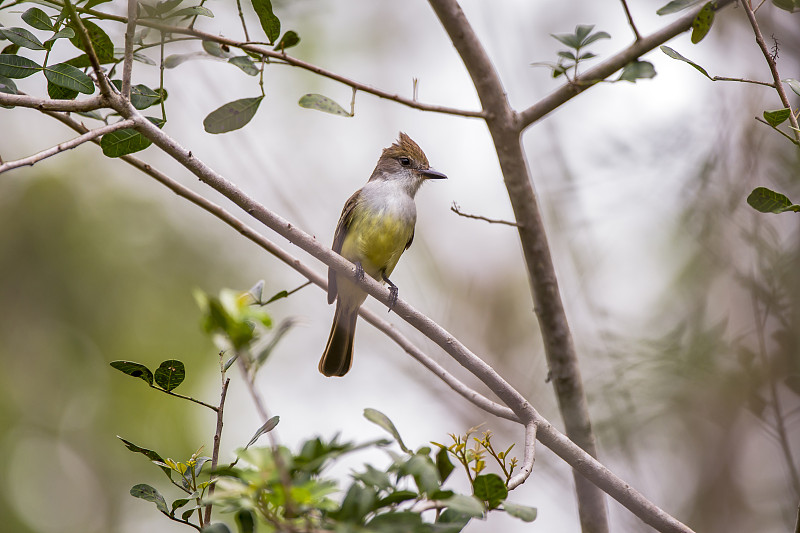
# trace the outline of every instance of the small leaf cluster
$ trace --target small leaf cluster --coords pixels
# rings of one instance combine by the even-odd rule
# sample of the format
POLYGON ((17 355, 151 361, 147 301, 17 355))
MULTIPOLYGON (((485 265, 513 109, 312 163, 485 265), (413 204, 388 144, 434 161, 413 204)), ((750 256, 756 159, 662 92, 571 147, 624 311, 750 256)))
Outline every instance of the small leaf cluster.
POLYGON ((118 360, 110 362, 110 366, 130 376, 144 380, 151 388, 159 388, 166 392, 171 392, 179 386, 184 380, 186 375, 184 363, 179 360, 171 359, 162 362, 154 372, 143 364, 131 361, 118 360))
MULTIPOLYGON (((285 448, 254 448, 239 451, 237 455, 245 465, 220 469, 215 493, 210 500, 223 511, 239 514, 248 513, 267 526, 267 531, 300 531, 331 530, 346 532, 374 533, 405 531, 458 533, 474 518, 484 518, 489 511, 502 510, 525 521, 532 521, 536 516, 536 509, 507 502, 508 490, 505 482, 495 474, 480 474, 470 478, 473 494, 459 494, 442 486, 455 468, 449 458, 450 452, 442 446, 436 454, 427 445, 413 451, 405 445, 393 423, 382 413, 368 408, 364 416, 389 432, 398 441, 402 454, 386 449, 392 460, 387 468, 379 468, 367 463, 362 469, 355 471, 340 503, 331 498, 337 490, 337 483, 325 477, 325 470, 345 454, 364 448, 385 448, 389 441, 375 441, 360 445, 339 442, 335 437, 330 443, 317 438, 302 443, 299 454, 292 454, 285 448)), ((490 444, 491 456, 505 458, 508 451, 495 453, 490 444)), ((491 435, 487 433, 481 441, 488 443, 491 435)), ((216 525, 221 533, 228 527, 216 525)))
POLYGON ((155 465, 159 467, 169 479, 172 484, 181 490, 185 494, 180 498, 175 499, 168 507, 165 497, 155 488, 147 484, 138 484, 131 488, 130 492, 131 496, 154 503, 159 511, 167 517, 174 521, 183 523, 199 530, 200 527, 191 522, 192 515, 197 513, 199 523, 203 523, 201 513, 205 507, 204 498, 211 483, 210 478, 200 482, 201 475, 206 476, 208 472, 203 472, 204 466, 211 461, 210 457, 200 456, 200 450, 191 455, 189 459, 183 462, 165 459, 155 451, 141 447, 121 437, 118 437, 130 451, 144 455, 155 465), (180 516, 176 516, 176 512, 182 509, 180 516))
POLYGON ((551 68, 553 77, 556 78, 563 75, 568 77, 568 71, 573 70, 573 77, 577 77, 578 69, 578 65, 582 62, 597 57, 595 53, 585 51, 586 47, 600 39, 607 39, 611 37, 607 32, 603 31, 593 32, 594 25, 577 25, 573 33, 555 34, 550 35, 570 49, 557 52, 559 58, 557 63, 540 63, 551 68))

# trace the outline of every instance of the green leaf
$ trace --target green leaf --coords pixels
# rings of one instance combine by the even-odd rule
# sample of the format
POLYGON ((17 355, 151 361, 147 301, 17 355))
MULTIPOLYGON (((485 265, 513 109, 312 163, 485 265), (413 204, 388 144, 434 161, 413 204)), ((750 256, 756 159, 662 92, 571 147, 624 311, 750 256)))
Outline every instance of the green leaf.
POLYGON ((794 204, 789 200, 787 196, 764 187, 758 187, 750 193, 747 199, 747 203, 756 210, 763 213, 773 213, 777 214, 789 211, 800 212, 800 205, 794 204))
POLYGON ((242 71, 251 76, 256 76, 260 73, 260 69, 254 64, 250 57, 245 55, 246 56, 239 56, 233 57, 228 59, 228 62, 236 66, 242 70, 242 71))
MULTIPOLYGON (((126 128, 103 135, 100 144, 104 154, 108 157, 119 157, 143 150, 150 146, 151 141, 132 128, 126 128)), ((145 117, 159 127, 163 126, 163 120, 152 117, 145 117)))
POLYGON ((445 448, 440 448, 436 456, 436 464, 440 479, 443 483, 447 479, 454 469, 455 468, 450 459, 448 450, 445 448))
POLYGON ((477 476, 473 483, 474 495, 487 503, 490 509, 494 509, 498 507, 501 502, 508 496, 508 490, 504 481, 496 474, 491 473, 477 476))
POLYGON ((202 45, 203 49, 208 53, 216 57, 223 58, 227 58, 232 57, 233 53, 229 50, 231 49, 226 45, 222 45, 214 41, 203 40, 202 45))
MULTIPOLYGON (((11 79, 4 76, 0 76, 0 92, 7 94, 18 94, 18 90, 15 83, 11 79)), ((11 109, 15 106, 8 106, 2 105, 1 107, 8 109, 11 109)))
POLYGON ((64 27, 49 38, 43 43, 46 49, 51 49, 56 40, 64 38, 69 39, 73 38, 75 34, 73 29, 69 27, 64 27))
MULTIPOLYGON (((153 462, 157 461, 164 464, 164 459, 156 452, 152 450, 140 447, 129 441, 119 436, 117 436, 129 450, 136 453, 140 453, 144 455, 153 462)), ((169 468, 164 466, 158 465, 165 474, 172 480, 172 470, 169 468)))
POLYGON ((272 5, 270 0, 252 0, 253 7, 258 17, 262 27, 269 40, 270 44, 274 43, 278 38, 280 34, 280 21, 277 16, 274 15, 272 5))
POLYGON ((239 533, 254 533, 255 529, 255 520, 254 515, 252 511, 248 509, 241 509, 236 513, 235 518, 239 533))
POLYGON ((800 6, 797 5, 797 2, 793 2, 793 0, 772 0, 772 3, 777 7, 788 12, 793 13, 796 9, 800 9, 800 6))
MULTIPOLYGON (((159 93, 142 84, 131 86, 131 104, 138 110, 142 110, 160 102, 161 97, 159 93)), ((122 81, 118 79, 111 80, 111 82, 117 89, 121 91, 122 85, 122 81)))
POLYGON ((436 467, 433 462, 427 455, 419 454, 414 454, 402 467, 401 472, 412 476, 417 486, 419 492, 430 495, 439 490, 441 483, 436 467))
POLYGON ((645 61, 635 60, 625 66, 618 80, 619 81, 627 81, 635 83, 637 79, 647 79, 655 77, 656 72, 652 63, 645 61))
POLYGON ((693 30, 691 36, 691 42, 695 44, 699 43, 708 33, 713 23, 715 15, 714 7, 712 2, 707 2, 698 13, 692 23, 693 30))
POLYGON ((253 303, 261 303, 263 294, 263 289, 265 285, 264 280, 259 280, 247 291, 249 295, 253 298, 253 303))
POLYGON ((194 6, 190 7, 184 8, 176 12, 170 16, 177 17, 182 17, 205 16, 210 18, 214 18, 213 12, 209 9, 203 6, 194 6))
POLYGON ((402 450, 406 453, 411 454, 411 450, 406 447, 398 431, 390 419, 384 414, 377 410, 370 408, 365 408, 363 414, 366 419, 382 428, 392 435, 402 450))
POLYGON ((578 49, 581 43, 577 36, 573 34, 550 34, 551 36, 567 46, 574 49, 578 49))
POLYGON ((435 528, 436 533, 459 533, 468 524, 471 519, 470 516, 451 509, 447 509, 438 516, 435 524, 435 528))
POLYGON ((503 502, 503 509, 510 515, 519 518, 525 522, 531 522, 535 520, 537 516, 537 508, 523 505, 515 504, 508 502, 503 502))
POLYGON ((154 373, 154 380, 157 385, 168 392, 173 390, 179 386, 185 379, 185 369, 184 365, 181 361, 172 359, 164 361, 154 373))
POLYGON ((36 29, 48 31, 55 31, 50 17, 45 12, 38 8, 34 7, 24 11, 21 17, 27 24, 36 29))
POLYGON ((45 50, 43 43, 33 34, 28 29, 17 27, 11 27, 9 28, 0 28, 0 35, 15 44, 21 47, 33 50, 45 50))
POLYGON ((341 116, 352 117, 353 115, 345 110, 336 102, 329 98, 319 94, 305 94, 297 103, 302 107, 310 109, 314 109, 328 113, 341 116))
POLYGON ((173 69, 177 67, 183 63, 190 60, 197 59, 202 59, 206 57, 202 52, 191 52, 193 53, 179 54, 174 54, 167 56, 164 60, 164 67, 168 69, 173 69))
POLYGON ((250 447, 252 445, 264 434, 270 431, 276 427, 280 421, 280 417, 276 415, 272 417, 263 425, 258 429, 250 440, 245 447, 245 449, 250 447))
POLYGON ((611 39, 611 35, 604 31, 600 31, 593 34, 587 37, 581 44, 582 48, 587 46, 591 44, 600 39, 611 39))
POLYGON ((474 517, 478 518, 483 517, 484 511, 485 510, 483 502, 479 499, 473 496, 457 494, 441 502, 448 507, 447 508, 470 517, 474 517))
POLYGON ((708 78, 712 79, 705 69, 682 55, 671 48, 666 46, 660 46, 661 51, 665 54, 670 57, 687 63, 692 66, 708 78))
POLYGON ((153 374, 145 365, 131 361, 118 360, 110 362, 110 366, 130 376, 142 379, 151 386, 153 382, 153 374))
POLYGON ((575 36, 581 44, 591 33, 595 25, 576 25, 575 30, 575 36))
POLYGON ((799 96, 800 96, 800 82, 796 79, 790 78, 786 78, 788 79, 781 80, 785 83, 799 96))
MULTIPOLYGON (((109 36, 96 24, 90 20, 81 18, 81 20, 89 35, 90 42, 101 64, 114 62, 114 48, 113 43, 109 36)), ((79 35, 80 31, 75 22, 71 20, 68 26, 75 31, 75 36, 70 38, 70 42, 77 48, 87 53, 87 51, 79 35)), ((80 56, 69 61, 69 64, 79 68, 91 66, 87 56, 85 59, 85 64, 75 64, 77 60, 85 56, 80 56)))
MULTIPOLYGON (((202 528, 201 533, 231 533, 230 530, 226 524, 221 522, 214 523, 208 524, 202 528)), ((194 512, 194 510, 191 511, 194 512)))
POLYGON ((54 65, 49 65, 43 68, 45 76, 49 82, 69 90, 85 94, 92 94, 95 89, 94 83, 90 77, 79 69, 65 63, 54 65))
POLYGON ((246 98, 230 102, 220 107, 212 112, 204 119, 203 123, 205 131, 209 133, 216 134, 224 133, 239 129, 243 127, 251 121, 257 111, 260 104, 264 97, 260 96, 253 98, 246 98))
POLYGON ((189 498, 180 498, 182 499, 177 499, 172 502, 171 507, 171 515, 174 516, 174 512, 178 509, 184 506, 188 503, 193 500, 189 498))
POLYGON ((73 100, 79 95, 78 91, 73 90, 60 86, 48 81, 47 86, 48 96, 53 99, 58 99, 73 100))
MULTIPOLYGON (((409 490, 397 490, 392 492, 387 496, 379 500, 376 504, 376 508, 381 508, 393 505, 419 497, 419 493, 409 490)), ((382 472, 380 473, 386 475, 386 481, 389 481, 388 475, 382 472)), ((357 480, 362 478, 356 477, 357 480)), ((377 485, 371 485, 378 487, 377 485)))
POLYGON ((158 510, 167 515, 169 515, 165 499, 154 487, 146 484, 138 484, 130 489, 130 494, 135 497, 140 498, 155 503, 158 510))
MULTIPOLYGON (((388 473, 379 470, 368 464, 366 466, 366 471, 362 473, 354 473, 353 478, 360 481, 366 485, 374 487, 380 490, 389 490, 392 485, 388 473)), ((407 499, 414 498, 418 495, 411 491, 395 491, 398 492, 404 492, 412 494, 412 496, 404 498, 398 501, 404 501, 407 499)), ((377 507, 382 507, 389 504, 379 502, 377 507)))
POLYGON ((133 52, 133 59, 140 62, 151 66, 155 66, 157 63, 146 55, 142 53, 137 52, 133 52))
POLYGON ((675 13, 686 9, 699 2, 699 0, 673 0, 661 8, 656 11, 657 15, 665 15, 675 13))
POLYGON ((167 14, 177 7, 183 0, 162 0, 157 2, 152 10, 151 17, 159 17, 167 14))
POLYGON ((12 43, 4 47, 0 53, 13 55, 18 53, 20 48, 18 45, 12 43))
POLYGON ((336 520, 357 523, 362 521, 366 514, 373 510, 377 494, 375 490, 371 488, 363 487, 357 483, 353 483, 350 487, 339 509, 329 514, 336 520))
POLYGON ((771 126, 776 127, 788 119, 791 115, 791 111, 788 107, 784 109, 777 110, 771 111, 764 111, 763 114, 764 119, 768 122, 771 126))
POLYGON ((401 533, 416 531, 422 526, 422 517, 420 513, 411 511, 391 511, 376 516, 366 524, 366 530, 384 533, 401 533))
POLYGON ((295 31, 290 30, 283 35, 278 43, 274 48, 274 50, 285 50, 292 47, 296 46, 300 42, 300 38, 295 31))

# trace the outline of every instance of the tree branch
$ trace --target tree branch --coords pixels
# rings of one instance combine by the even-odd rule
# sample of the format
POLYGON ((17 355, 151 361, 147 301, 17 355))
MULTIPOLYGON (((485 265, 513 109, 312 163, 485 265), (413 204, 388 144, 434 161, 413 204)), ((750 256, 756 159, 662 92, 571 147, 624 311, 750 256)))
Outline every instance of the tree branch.
POLYGON ((138 11, 138 0, 128 0, 128 17, 125 35, 125 42, 123 66, 122 87, 121 91, 123 98, 130 100, 131 81, 133 66, 133 54, 134 40, 138 11))
MULTIPOLYGON (((592 457, 596 457, 597 453, 577 358, 561 296, 544 225, 534 192, 520 139, 522 128, 516 115, 508 101, 499 76, 481 43, 456 0, 429 0, 442 25, 448 34, 470 75, 486 115, 486 122, 493 140, 516 221, 535 309, 544 345, 544 349, 562 417, 569 438, 592 457)), ((581 525, 583 533, 607 533, 609 529, 605 499, 602 491, 579 474, 573 471, 581 525)))
MULTIPOLYGON (((138 25, 152 28, 167 33, 189 35, 204 40, 218 43, 277 60, 286 64, 312 72, 318 75, 338 82, 357 90, 419 110, 475 118, 483 118, 483 112, 467 110, 424 103, 379 89, 346 77, 278 51, 271 50, 265 47, 231 39, 186 27, 173 26, 149 20, 138 20, 138 25)), ((129 18, 120 16, 107 14, 93 9, 86 9, 75 7, 79 11, 106 20, 127 24, 129 18)), ((64 4, 56 0, 42 0, 55 6, 64 7, 64 4)))
POLYGON ((0 104, 10 106, 16 106, 36 109, 40 111, 85 112, 92 111, 108 107, 108 101, 105 96, 99 95, 80 100, 69 100, 51 99, 32 96, 25 94, 10 94, 0 92, 0 104))
MULTIPOLYGON (((763 54, 768 65, 774 81, 774 87, 778 93, 783 107, 791 110, 791 106, 781 80, 775 59, 767 46, 762 34, 749 0, 742 0, 741 3, 746 13, 754 33, 756 41, 763 54)), ((800 133, 797 118, 792 111, 789 117, 790 122, 794 130, 795 140, 800 141, 800 133)))
POLYGON ((512 490, 526 481, 532 471, 535 458, 535 445, 537 430, 537 422, 529 422, 525 428, 524 454, 523 461, 520 473, 512 477, 508 483, 508 489, 512 490))
POLYGON ((47 149, 25 158, 0 164, 0 174, 12 169, 24 166, 31 166, 38 162, 67 150, 72 149, 78 146, 103 135, 117 130, 131 127, 135 123, 131 120, 123 120, 116 123, 91 130, 75 138, 47 149))
MULTIPOLYGON (((563 85, 533 105, 518 114, 519 129, 524 129, 545 116, 569 100, 599 81, 607 78, 624 67, 632 61, 691 28, 693 22, 702 6, 700 6, 674 22, 648 36, 641 38, 625 49, 568 83, 563 85)), ((715 9, 718 11, 735 0, 719 0, 715 9)))
POLYGON ((109 97, 113 94, 112 88, 103 71, 90 37, 89 33, 70 0, 65 0, 65 4, 71 18, 78 28, 77 34, 88 56, 102 94, 109 97))

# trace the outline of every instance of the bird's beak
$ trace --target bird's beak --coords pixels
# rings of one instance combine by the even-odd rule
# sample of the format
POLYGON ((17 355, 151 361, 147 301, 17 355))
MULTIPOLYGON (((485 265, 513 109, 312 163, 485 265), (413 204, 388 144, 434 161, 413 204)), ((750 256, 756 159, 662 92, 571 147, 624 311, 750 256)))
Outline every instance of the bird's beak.
POLYGON ((426 178, 429 179, 447 179, 447 176, 433 169, 426 169, 418 171, 426 178))

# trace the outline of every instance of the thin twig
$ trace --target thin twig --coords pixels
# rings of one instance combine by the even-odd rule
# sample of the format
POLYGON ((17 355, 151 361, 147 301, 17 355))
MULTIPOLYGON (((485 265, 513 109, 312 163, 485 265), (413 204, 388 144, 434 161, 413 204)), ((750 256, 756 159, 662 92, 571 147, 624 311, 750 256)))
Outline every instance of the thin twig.
POLYGON ((65 5, 70 15, 70 17, 78 28, 78 36, 86 52, 98 83, 102 94, 110 98, 113 94, 112 88, 102 69, 101 65, 91 40, 90 35, 83 22, 70 0, 65 0, 65 5))
POLYGON ((199 405, 201 405, 213 411, 218 412, 218 408, 212 405, 196 399, 192 397, 166 390, 156 386, 150 385, 150 387, 171 396, 179 398, 190 401, 199 405))
POLYGON ((760 117, 756 116, 755 120, 764 124, 768 126, 785 137, 791 142, 796 145, 800 146, 800 142, 789 135, 783 131, 760 117))
MULTIPOLYGON (((743 0, 741 3, 747 16, 753 30, 757 44, 761 50, 768 65, 774 81, 774 87, 778 93, 782 104, 784 108, 792 109, 784 88, 777 68, 776 59, 770 51, 764 39, 749 0, 743 0)), ((794 136, 797 141, 800 141, 800 131, 796 131, 800 127, 794 113, 790 113, 789 120, 794 129, 794 136)))
POLYGON ((130 97, 132 72, 133 68, 133 57, 134 39, 136 26, 136 22, 138 14, 138 0, 128 0, 128 19, 126 27, 123 69, 122 85, 121 92, 123 97, 129 101, 130 97))
MULTIPOLYGON (((211 467, 211 472, 215 471, 218 465, 220 445, 223 426, 223 420, 224 406, 228 389, 230 378, 226 378, 224 370, 221 370, 222 388, 216 415, 216 424, 215 433, 213 439, 213 443, 211 467)), ((212 511, 212 504, 210 503, 206 506, 204 523, 210 523, 212 511)), ((209 501, 215 490, 216 483, 209 484, 208 496, 209 501)))
POLYGON ((757 80, 753 80, 740 78, 735 78, 719 76, 715 76, 711 78, 714 81, 730 81, 761 85, 766 86, 771 88, 775 88, 775 84, 771 82, 766 82, 757 80))
POLYGON ((236 0, 237 7, 239 16, 244 33, 245 37, 245 41, 250 41, 249 34, 247 28, 245 18, 242 9, 241 4, 241 0, 236 0))
MULTIPOLYGON (((483 118, 486 114, 482 111, 474 111, 422 103, 371 86, 354 80, 288 55, 282 51, 275 51, 262 46, 242 42, 186 27, 173 26, 150 20, 140 20, 137 24, 169 33, 188 35, 236 48, 266 57, 277 59, 286 64, 309 71, 321 76, 338 82, 357 90, 419 110, 475 118, 483 118)), ((123 23, 128 23, 126 17, 104 13, 93 9, 86 9, 75 6, 76 10, 102 19, 123 23)), ((57 0, 42 0, 55 6, 64 7, 63 3, 57 0)))
POLYGON ((635 36, 635 40, 638 41, 642 38, 635 24, 630 11, 626 0, 621 0, 628 22, 635 36))
POLYGON ((525 428, 524 455, 521 471, 510 479, 507 486, 510 491, 525 482, 532 472, 535 458, 535 447, 537 428, 536 422, 529 422, 525 428))
POLYGON ((493 219, 478 215, 468 214, 460 211, 460 206, 454 202, 450 209, 455 213, 460 216, 467 218, 485 221, 489 223, 498 224, 502 224, 511 226, 516 227, 521 227, 518 223, 499 219, 493 219))
POLYGON ((69 140, 25 158, 6 162, 0 165, 0 174, 12 169, 25 166, 31 166, 38 162, 70 149, 74 148, 103 135, 121 129, 133 127, 134 122, 131 120, 124 120, 119 122, 89 131, 73 139, 69 140))

